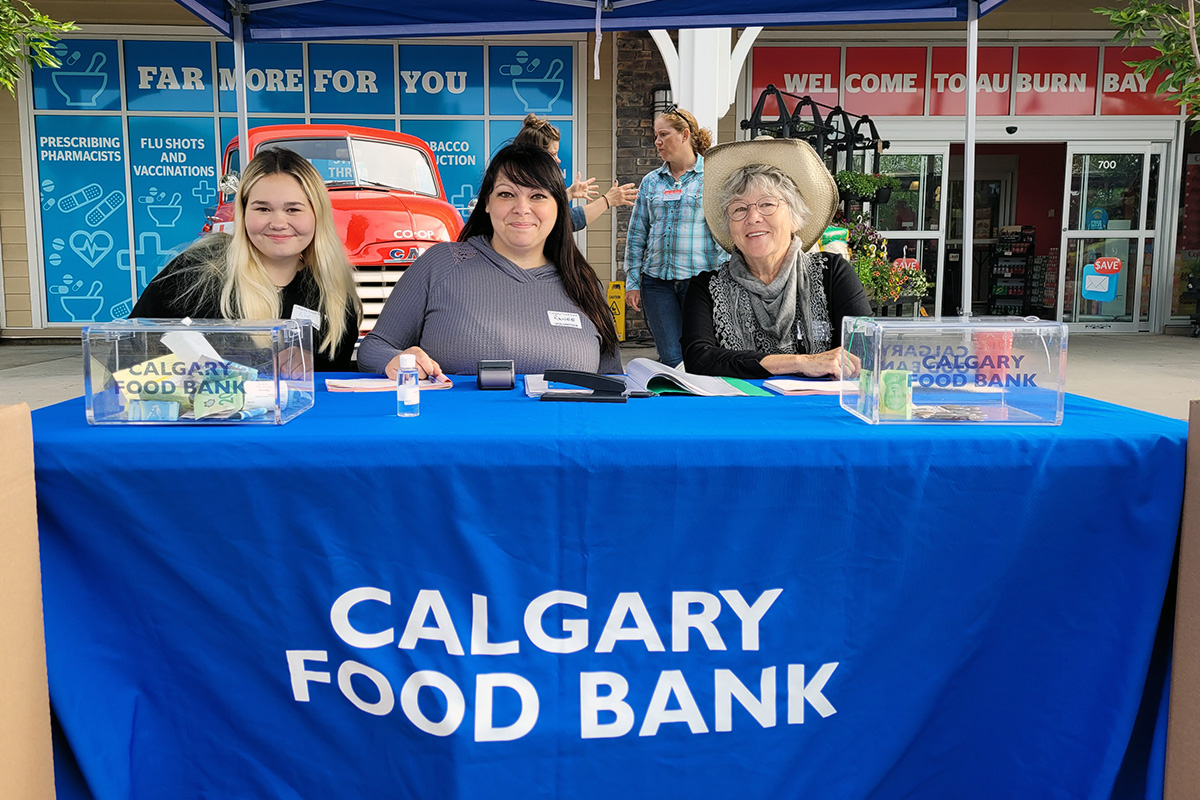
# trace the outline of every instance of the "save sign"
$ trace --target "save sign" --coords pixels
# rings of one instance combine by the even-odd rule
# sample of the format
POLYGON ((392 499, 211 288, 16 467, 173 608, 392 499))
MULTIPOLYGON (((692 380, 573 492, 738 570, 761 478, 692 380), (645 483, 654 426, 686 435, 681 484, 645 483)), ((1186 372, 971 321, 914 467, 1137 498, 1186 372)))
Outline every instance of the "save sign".
POLYGON ((1122 260, 1118 257, 1112 257, 1107 256, 1096 258, 1094 264, 1095 273, 1103 275, 1114 275, 1120 273, 1122 266, 1122 260))

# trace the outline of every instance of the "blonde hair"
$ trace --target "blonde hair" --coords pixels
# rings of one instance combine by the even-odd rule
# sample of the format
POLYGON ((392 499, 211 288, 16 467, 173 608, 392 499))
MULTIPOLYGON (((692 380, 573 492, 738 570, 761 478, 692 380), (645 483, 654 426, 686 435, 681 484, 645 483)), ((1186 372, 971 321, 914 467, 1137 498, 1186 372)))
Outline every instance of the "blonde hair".
POLYGON ((287 174, 299 183, 314 213, 315 223, 313 239, 301 254, 301 269, 310 269, 320 294, 320 310, 326 318, 318 349, 331 356, 346 331, 348 310, 353 309, 358 324, 362 322, 362 304, 357 294, 352 265, 333 225, 332 210, 323 180, 309 161, 293 151, 283 148, 271 148, 259 152, 248 164, 241 178, 235 203, 234 230, 225 247, 199 248, 201 278, 196 289, 202 296, 211 292, 219 296, 221 314, 228 319, 277 319, 282 313, 280 295, 246 230, 245 211, 251 191, 262 178, 277 174, 287 174))
POLYGON ((512 144, 529 144, 540 147, 545 150, 550 150, 552 144, 560 142, 561 138, 561 132, 545 118, 539 117, 535 114, 531 113, 525 117, 521 131, 514 138, 512 144))
POLYGON ((703 156, 712 145, 712 134, 708 129, 700 127, 696 119, 690 112, 676 106, 661 113, 656 117, 656 122, 659 118, 678 131, 689 131, 692 148, 696 154, 703 156))

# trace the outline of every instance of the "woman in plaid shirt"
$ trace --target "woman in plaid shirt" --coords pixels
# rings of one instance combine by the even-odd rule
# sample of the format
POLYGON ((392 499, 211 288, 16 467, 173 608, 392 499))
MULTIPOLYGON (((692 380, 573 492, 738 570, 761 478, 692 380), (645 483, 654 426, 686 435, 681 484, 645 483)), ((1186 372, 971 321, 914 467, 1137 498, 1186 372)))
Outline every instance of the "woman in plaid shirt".
POLYGON ((636 311, 644 310, 661 362, 673 366, 681 364, 682 309, 690 279, 698 273, 712 269, 729 258, 709 233, 703 213, 703 155, 712 143, 711 132, 700 127, 691 113, 672 105, 655 119, 655 148, 665 164, 642 179, 631 218, 624 261, 626 273, 626 302, 636 311))

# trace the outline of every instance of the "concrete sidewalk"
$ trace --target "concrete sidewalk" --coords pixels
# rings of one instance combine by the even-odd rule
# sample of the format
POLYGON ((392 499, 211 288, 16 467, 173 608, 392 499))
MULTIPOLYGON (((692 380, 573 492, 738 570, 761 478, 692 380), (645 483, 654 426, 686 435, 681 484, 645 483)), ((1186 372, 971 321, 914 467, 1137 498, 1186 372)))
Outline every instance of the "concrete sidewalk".
MULTIPOLYGON (((1071 335, 1068 346, 1067 391, 1171 417, 1187 419, 1189 400, 1200 399, 1200 340, 1182 336, 1139 334, 1071 335)), ((60 344, 22 344, 13 340, 0 340, 0 405, 25 402, 35 409, 81 395, 83 390, 81 345, 76 342, 60 344)), ((635 357, 655 357, 654 348, 629 345, 622 349, 625 362, 635 357)))

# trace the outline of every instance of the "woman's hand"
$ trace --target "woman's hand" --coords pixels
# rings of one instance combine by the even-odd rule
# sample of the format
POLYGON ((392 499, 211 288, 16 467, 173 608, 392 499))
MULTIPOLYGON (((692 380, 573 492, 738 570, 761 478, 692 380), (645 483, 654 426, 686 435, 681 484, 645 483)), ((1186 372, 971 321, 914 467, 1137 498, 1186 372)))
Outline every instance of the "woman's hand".
POLYGON ((615 179, 612 188, 604 193, 604 197, 608 204, 608 208, 614 208, 620 206, 631 206, 635 203, 638 193, 638 187, 633 183, 628 183, 621 186, 615 179))
POLYGON ((847 359, 848 372, 843 375, 842 362, 843 347, 838 347, 825 352, 811 355, 770 355, 761 360, 761 365, 774 375, 793 374, 811 377, 851 378, 858 375, 860 367, 860 360, 852 354, 848 354, 847 359))
POLYGON ((403 351, 388 362, 385 368, 385 374, 394 381, 398 374, 400 355, 407 354, 412 354, 416 356, 416 364, 420 378, 436 378, 443 375, 442 371, 437 362, 430 357, 420 347, 414 346, 403 351))
POLYGON ((589 200, 599 196, 600 193, 598 188, 594 186, 595 178, 584 179, 581 173, 577 173, 576 181, 567 188, 567 194, 568 200, 582 199, 589 200))
POLYGON ((635 311, 641 311, 640 290, 630 290, 626 292, 625 299, 628 306, 635 311))

